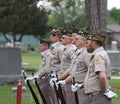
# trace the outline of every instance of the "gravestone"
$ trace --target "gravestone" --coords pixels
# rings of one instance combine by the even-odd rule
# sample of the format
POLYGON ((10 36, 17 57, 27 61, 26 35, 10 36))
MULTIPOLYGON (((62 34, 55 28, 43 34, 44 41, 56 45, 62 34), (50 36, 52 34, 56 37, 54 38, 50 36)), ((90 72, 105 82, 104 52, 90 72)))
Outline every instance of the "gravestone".
POLYGON ((21 62, 21 52, 19 48, 0 48, 0 84, 12 84, 17 83, 17 81, 21 79, 22 81, 23 79, 23 78, 21 74, 22 67, 21 62))
POLYGON ((111 46, 111 50, 107 51, 107 52, 110 57, 111 62, 111 66, 114 72, 118 72, 118 68, 120 67, 120 53, 117 47, 117 41, 112 41, 111 46))
POLYGON ((118 50, 117 45, 118 45, 117 41, 112 41, 111 46, 111 50, 118 50))
POLYGON ((116 50, 117 51, 113 50, 109 50, 111 51, 107 51, 107 52, 109 56, 111 61, 111 65, 112 69, 116 69, 120 67, 120 52, 116 50))

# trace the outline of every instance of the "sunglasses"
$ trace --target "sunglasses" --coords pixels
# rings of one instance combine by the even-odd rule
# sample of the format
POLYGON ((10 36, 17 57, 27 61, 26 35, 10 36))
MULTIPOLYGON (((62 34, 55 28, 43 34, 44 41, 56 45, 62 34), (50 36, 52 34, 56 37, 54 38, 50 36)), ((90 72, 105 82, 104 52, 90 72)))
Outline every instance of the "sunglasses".
POLYGON ((57 36, 59 35, 53 34, 50 36, 57 36))

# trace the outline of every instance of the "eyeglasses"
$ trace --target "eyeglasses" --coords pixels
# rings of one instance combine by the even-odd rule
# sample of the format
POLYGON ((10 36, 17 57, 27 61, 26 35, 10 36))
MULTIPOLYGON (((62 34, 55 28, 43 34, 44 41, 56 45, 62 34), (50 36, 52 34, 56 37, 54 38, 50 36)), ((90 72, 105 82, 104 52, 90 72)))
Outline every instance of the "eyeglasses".
POLYGON ((53 34, 50 36, 57 36, 59 35, 53 34))

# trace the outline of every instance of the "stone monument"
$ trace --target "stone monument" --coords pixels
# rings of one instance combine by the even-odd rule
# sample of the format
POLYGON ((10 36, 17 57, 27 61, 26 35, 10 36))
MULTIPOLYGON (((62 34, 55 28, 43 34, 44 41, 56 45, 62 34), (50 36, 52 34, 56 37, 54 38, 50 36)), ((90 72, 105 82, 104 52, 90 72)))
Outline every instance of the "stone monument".
POLYGON ((11 84, 18 83, 16 82, 20 79, 24 79, 23 78, 21 74, 22 67, 21 62, 21 52, 19 48, 0 48, 0 84, 11 84))

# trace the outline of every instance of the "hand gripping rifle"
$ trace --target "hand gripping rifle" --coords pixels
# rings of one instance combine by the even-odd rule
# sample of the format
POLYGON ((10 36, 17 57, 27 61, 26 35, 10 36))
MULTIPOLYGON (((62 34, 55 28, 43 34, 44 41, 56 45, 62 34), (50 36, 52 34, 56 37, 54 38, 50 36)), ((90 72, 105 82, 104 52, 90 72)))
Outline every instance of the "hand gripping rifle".
MULTIPOLYGON (((55 92, 55 93, 57 100, 57 104, 59 104, 59 93, 57 89, 57 87, 55 81, 53 81, 54 85, 53 85, 55 92)), ((56 76, 52 75, 53 73, 53 71, 51 71, 50 76, 49 74, 50 78, 55 78, 57 76, 55 75, 56 76)))
MULTIPOLYGON (((29 80, 26 81, 29 89, 31 93, 36 104, 40 104, 38 99, 33 89, 32 90, 32 86, 30 84, 29 80)), ((25 74, 25 72, 23 72, 23 76, 25 80, 27 78, 25 74)))
MULTIPOLYGON (((75 92, 74 93, 76 104, 79 104, 79 101, 77 91, 75 92)), ((73 85, 75 85, 75 78, 73 76, 73 85)))
MULTIPOLYGON (((34 78, 36 87, 37 87, 40 97, 42 98, 43 104, 47 104, 46 100, 40 88, 36 78, 34 78)), ((31 74, 34 76, 34 73, 31 74)))
MULTIPOLYGON (((61 101, 61 104, 66 104, 66 102, 64 98, 64 97, 61 86, 62 85, 58 84, 58 91, 59 97, 61 101)), ((58 80, 58 74, 57 76, 57 82, 58 80)))

